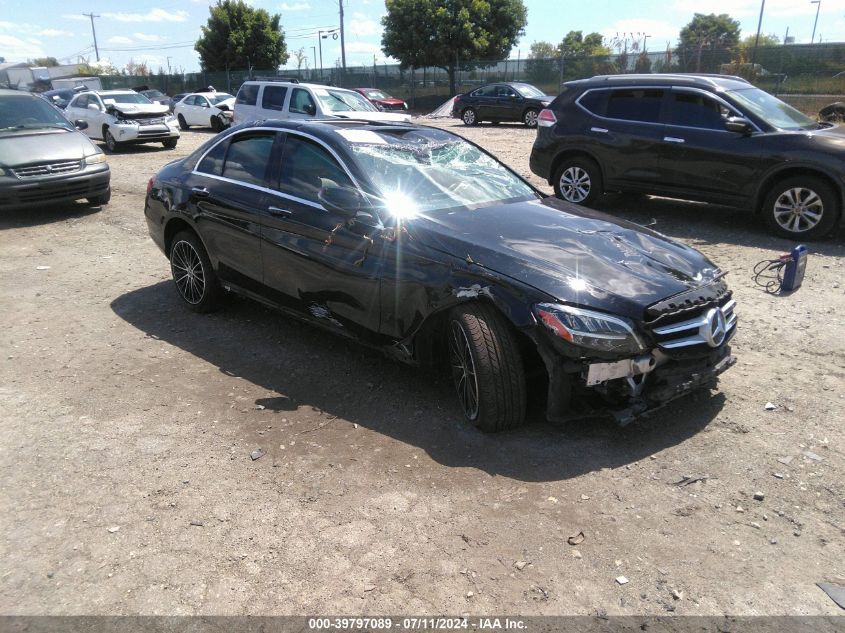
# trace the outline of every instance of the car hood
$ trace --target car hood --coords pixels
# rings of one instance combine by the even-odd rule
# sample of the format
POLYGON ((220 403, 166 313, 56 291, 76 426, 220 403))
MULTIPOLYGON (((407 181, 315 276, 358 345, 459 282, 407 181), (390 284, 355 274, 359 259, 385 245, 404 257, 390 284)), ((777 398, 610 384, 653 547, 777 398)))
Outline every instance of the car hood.
POLYGON ((401 122, 406 123, 411 121, 410 116, 406 114, 381 112, 353 111, 348 112, 336 112, 331 114, 340 118, 345 118, 358 119, 376 122, 401 122))
POLYGON ((220 102, 214 106, 220 110, 226 110, 233 111, 235 103, 235 97, 231 97, 231 98, 224 100, 220 102))
POLYGON ((106 106, 108 111, 118 113, 127 118, 153 118, 161 116, 169 112, 168 106, 157 104, 141 104, 117 103, 106 106))
POLYGON ((18 133, 0 136, 0 165, 11 168, 37 163, 81 160, 84 156, 94 154, 97 150, 90 140, 83 134, 77 131, 45 130, 34 130, 27 133, 18 133))
POLYGON ((407 227, 411 237, 433 248, 530 285, 558 301, 601 309, 641 321, 645 308, 658 301, 711 282, 720 271, 698 251, 641 226, 596 211, 566 203, 550 197, 542 200, 505 204, 469 210, 440 211, 417 218, 407 227))

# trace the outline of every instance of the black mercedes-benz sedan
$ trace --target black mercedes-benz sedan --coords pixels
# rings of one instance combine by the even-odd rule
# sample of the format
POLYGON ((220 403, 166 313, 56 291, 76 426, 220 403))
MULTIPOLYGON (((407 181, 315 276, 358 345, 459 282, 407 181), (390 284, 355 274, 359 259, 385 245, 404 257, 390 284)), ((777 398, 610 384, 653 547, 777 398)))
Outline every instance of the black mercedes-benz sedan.
POLYGON ((443 130, 412 125, 329 120, 248 122, 217 135, 187 158, 170 163, 149 181, 144 213, 152 238, 169 258, 175 287, 187 307, 200 313, 214 309, 226 291, 247 295, 337 333, 380 348, 401 361, 449 368, 465 418, 489 432, 518 425, 524 420, 529 386, 547 394, 546 417, 555 421, 610 411, 622 422, 697 388, 715 386, 716 377, 735 362, 728 343, 736 332, 735 303, 719 269, 697 251, 646 228, 543 195, 480 147, 443 130))
POLYGON ((547 95, 533 85, 519 82, 489 84, 466 94, 457 95, 453 101, 452 112, 453 117, 462 119, 465 125, 473 126, 485 121, 496 123, 505 121, 520 122, 531 128, 537 127, 538 115, 540 111, 551 103, 554 97, 547 95))

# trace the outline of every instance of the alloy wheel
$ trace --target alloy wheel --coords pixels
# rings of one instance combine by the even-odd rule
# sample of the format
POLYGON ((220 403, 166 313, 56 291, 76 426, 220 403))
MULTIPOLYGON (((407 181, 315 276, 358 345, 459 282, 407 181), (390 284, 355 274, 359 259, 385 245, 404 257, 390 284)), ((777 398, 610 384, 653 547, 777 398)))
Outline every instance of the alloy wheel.
POLYGON ((800 187, 794 187, 784 191, 778 196, 773 208, 774 219, 781 228, 793 233, 802 233, 810 230, 818 225, 824 215, 824 204, 819 194, 811 189, 800 187))
POLYGON ((582 202, 589 196, 591 188, 591 182, 589 174, 583 168, 576 166, 571 166, 564 170, 560 178, 560 191, 563 198, 569 202, 578 203, 582 202))
POLYGON ((525 113, 524 118, 524 124, 528 127, 537 127, 538 113, 536 110, 530 110, 525 113))
POLYGON ((453 380, 463 412, 469 420, 474 421, 478 416, 479 408, 478 391, 478 382, 475 365, 471 350, 469 341, 463 328, 457 321, 452 321, 450 325, 449 344, 449 354, 453 380))
POLYGON ((180 294, 187 303, 194 305, 199 304, 203 298, 206 286, 205 273, 200 255, 188 241, 179 241, 173 247, 171 253, 171 267, 174 281, 180 294))
POLYGON ((473 125, 476 121, 476 115, 475 111, 471 109, 466 109, 463 114, 463 120, 465 124, 469 125, 473 125))

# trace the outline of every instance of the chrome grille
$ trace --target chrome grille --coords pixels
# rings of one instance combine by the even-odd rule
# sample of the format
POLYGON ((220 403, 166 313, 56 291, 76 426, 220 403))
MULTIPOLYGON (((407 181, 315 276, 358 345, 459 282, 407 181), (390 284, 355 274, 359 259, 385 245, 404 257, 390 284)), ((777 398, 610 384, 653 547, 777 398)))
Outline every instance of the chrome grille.
POLYGON ((143 119, 137 119, 137 123, 141 126, 157 125, 164 124, 165 121, 163 117, 159 118, 143 119))
POLYGON ((657 344, 662 348, 671 350, 699 345, 706 345, 712 347, 717 347, 732 336, 737 322, 737 317, 735 311, 736 301, 731 299, 723 305, 710 308, 694 317, 686 320, 654 328, 651 331, 658 337, 657 344), (720 311, 723 318, 723 323, 724 332, 718 332, 722 322, 716 318, 715 311, 720 311), (714 332, 720 335, 719 340, 714 341, 714 332))
POLYGON ((11 170, 19 178, 29 178, 41 176, 64 174, 79 171, 82 167, 82 161, 69 161, 65 162, 37 165, 22 167, 11 170))

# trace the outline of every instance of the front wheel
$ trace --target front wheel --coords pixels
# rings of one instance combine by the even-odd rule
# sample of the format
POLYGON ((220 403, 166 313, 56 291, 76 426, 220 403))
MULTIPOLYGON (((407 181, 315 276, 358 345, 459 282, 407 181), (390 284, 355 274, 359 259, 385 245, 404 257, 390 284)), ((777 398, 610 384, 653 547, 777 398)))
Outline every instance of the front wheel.
POLYGON ((183 115, 180 113, 177 117, 178 122, 181 129, 181 130, 186 131, 188 130, 190 126, 187 123, 183 115))
POLYGON ((224 124, 219 116, 216 115, 211 117, 210 122, 210 126, 213 132, 218 133, 224 129, 224 124))
POLYGON ((565 159, 557 169, 554 180, 554 188, 556 196, 571 203, 588 206, 596 202, 603 193, 603 188, 601 172, 598 165, 590 159, 579 157, 565 159))
POLYGON ((164 148, 167 149, 173 149, 177 147, 177 145, 178 139, 174 138, 171 138, 166 140, 162 142, 164 148))
POLYGON ((193 232, 184 231, 175 235, 170 252, 171 272, 178 292, 180 296, 190 310, 201 313, 213 311, 218 306, 221 292, 219 283, 204 247, 193 232))
POLYGON ((523 116, 523 121, 524 125, 530 128, 536 128, 537 124, 539 111, 535 109, 528 109, 523 116))
POLYGON ((116 152, 118 148, 118 144, 116 140, 110 130, 106 129, 104 133, 104 138, 107 148, 109 152, 116 152))
POLYGON ((103 195, 87 198, 88 203, 93 206, 103 206, 109 203, 111 195, 111 191, 109 187, 103 195))
POLYGON ((818 178, 811 176, 795 176, 779 183, 771 189, 764 203, 763 210, 766 222, 771 230, 779 236, 796 240, 810 240, 822 238, 833 230, 838 222, 841 210, 836 193, 830 185, 818 178))
POLYGON ((523 363, 514 333, 499 312, 490 305, 473 303, 459 306, 453 310, 448 321, 448 344, 452 378, 464 416, 483 431, 493 432, 515 427, 524 422, 526 407, 526 387, 523 363))
POLYGON ((478 124, 479 122, 476 111, 472 108, 466 108, 462 114, 462 119, 465 125, 469 126, 473 126, 478 124))

